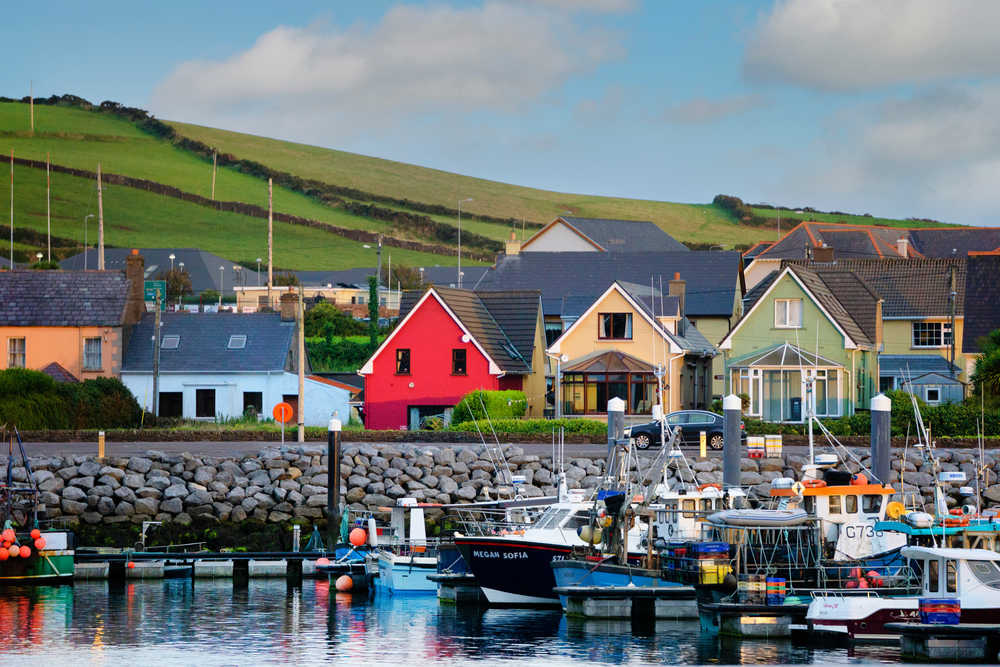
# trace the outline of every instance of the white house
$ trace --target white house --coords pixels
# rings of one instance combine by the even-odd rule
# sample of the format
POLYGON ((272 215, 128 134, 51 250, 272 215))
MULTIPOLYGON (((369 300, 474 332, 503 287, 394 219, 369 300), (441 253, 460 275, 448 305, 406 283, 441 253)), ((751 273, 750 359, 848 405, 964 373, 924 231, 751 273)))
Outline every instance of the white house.
MULTIPOLYGON (((296 331, 295 321, 275 313, 246 314, 169 312, 162 314, 159 356, 159 416, 211 420, 239 417, 251 410, 265 418, 270 418, 275 404, 286 402, 298 409, 298 389, 296 331)), ((128 343, 120 378, 145 410, 153 411, 153 314, 147 313, 133 331, 128 343)), ((325 426, 334 415, 346 423, 350 415, 349 401, 354 388, 337 381, 311 376, 306 359, 305 402, 305 425, 325 426)))

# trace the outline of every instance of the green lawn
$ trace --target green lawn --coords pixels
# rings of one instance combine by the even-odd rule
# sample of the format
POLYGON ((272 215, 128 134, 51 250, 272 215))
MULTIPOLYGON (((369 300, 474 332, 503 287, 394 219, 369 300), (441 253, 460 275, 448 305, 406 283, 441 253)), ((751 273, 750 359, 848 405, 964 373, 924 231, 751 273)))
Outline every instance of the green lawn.
POLYGON ((955 226, 948 223, 893 219, 877 217, 860 214, 840 214, 809 212, 798 213, 794 211, 780 210, 753 207, 752 209, 755 215, 776 219, 780 215, 782 229, 786 232, 790 230, 799 222, 805 220, 809 221, 838 222, 852 224, 897 227, 928 227, 955 226))
MULTIPOLYGON (((125 247, 196 247, 216 253, 235 261, 250 261, 266 252, 266 220, 232 213, 221 212, 184 201, 122 186, 104 186, 105 239, 107 244, 125 247)), ((376 260, 374 248, 365 249, 362 244, 319 229, 277 222, 274 226, 274 260, 276 266, 285 269, 302 269, 331 270, 374 265, 376 260)), ((83 243, 84 234, 83 219, 89 212, 96 215, 89 222, 88 242, 93 246, 97 238, 97 209, 96 190, 91 180, 60 174, 52 174, 52 234, 83 243)), ((46 230, 45 171, 18 166, 15 170, 15 227, 28 227, 42 232, 46 230)), ((453 265, 453 257, 411 251, 397 248, 389 248, 394 261, 415 265, 453 265)), ((9 212, 9 189, 0 188, 0 211, 9 212)), ((7 223, 7 216, 0 216, 0 220, 7 223)))

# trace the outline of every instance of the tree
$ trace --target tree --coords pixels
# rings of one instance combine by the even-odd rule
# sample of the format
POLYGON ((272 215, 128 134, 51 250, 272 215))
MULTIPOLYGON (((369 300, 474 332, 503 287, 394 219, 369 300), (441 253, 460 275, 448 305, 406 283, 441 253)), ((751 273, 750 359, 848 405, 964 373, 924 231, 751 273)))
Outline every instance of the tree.
POLYGON ((166 281, 166 296, 171 302, 180 300, 185 296, 193 293, 192 285, 190 275, 186 270, 176 268, 159 273, 158 279, 166 281))
POLYGON ((350 316, 332 304, 324 301, 309 309, 305 314, 305 336, 310 337, 324 337, 331 341, 333 337, 341 336, 360 335, 365 333, 365 327, 350 316))
POLYGON ((421 280, 420 271, 415 268, 400 264, 395 264, 392 269, 392 273, 390 277, 390 288, 394 283, 398 283, 399 288, 406 290, 413 289, 419 289, 421 286, 421 280))
POLYGON ((274 277, 274 286, 299 286, 299 280, 295 274, 290 271, 286 271, 274 277))
POLYGON ((984 392, 985 396, 995 400, 1000 396, 1000 328, 984 336, 977 341, 982 352, 980 357, 976 360, 975 369, 972 379, 979 391, 984 392))
POLYGON ((373 351, 377 348, 378 332, 379 302, 378 285, 376 276, 369 276, 369 329, 370 347, 373 351))

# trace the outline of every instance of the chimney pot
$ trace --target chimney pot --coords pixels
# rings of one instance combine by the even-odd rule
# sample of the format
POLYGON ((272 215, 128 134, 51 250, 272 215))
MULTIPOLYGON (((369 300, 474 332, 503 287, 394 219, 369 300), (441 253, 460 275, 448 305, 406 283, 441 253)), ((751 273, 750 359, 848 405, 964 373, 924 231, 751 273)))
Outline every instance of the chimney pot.
POLYGON ((680 280, 680 274, 679 272, 675 272, 674 275, 674 280, 680 280))
POLYGON ((295 316, 298 298, 297 295, 289 291, 281 294, 280 301, 280 315, 282 321, 293 321, 297 318, 295 316))
POLYGON ((669 282, 669 295, 674 296, 678 298, 678 313, 680 317, 684 317, 686 313, 685 308, 685 303, 686 281, 680 279, 680 275, 679 272, 675 272, 674 279, 669 282))
POLYGON ((897 240, 897 251, 900 256, 905 258, 908 257, 908 251, 909 241, 907 237, 903 236, 897 240))

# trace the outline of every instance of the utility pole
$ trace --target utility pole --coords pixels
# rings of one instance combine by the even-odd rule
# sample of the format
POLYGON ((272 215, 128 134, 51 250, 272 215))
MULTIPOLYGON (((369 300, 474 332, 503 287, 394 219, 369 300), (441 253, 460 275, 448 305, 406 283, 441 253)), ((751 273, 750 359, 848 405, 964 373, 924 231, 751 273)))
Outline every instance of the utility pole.
POLYGON ((269 308, 273 308, 272 296, 273 282, 273 205, 272 180, 270 177, 268 180, 268 270, 267 293, 267 302, 269 308))
POLYGON ((46 188, 47 204, 47 239, 48 261, 51 262, 51 217, 50 194, 50 156, 48 151, 46 157, 46 178, 47 184, 46 188))
POLYGON ((956 377, 954 368, 956 349, 956 334, 955 330, 956 308, 957 295, 956 290, 956 272, 955 266, 949 267, 949 296, 951 340, 950 351, 950 373, 952 378, 956 377))
POLYGON ((214 202, 215 198, 216 171, 217 167, 217 152, 213 150, 213 163, 211 185, 211 198, 214 202))
MULTIPOLYGON (((377 249, 377 267, 376 284, 377 288, 381 286, 381 262, 382 240, 382 235, 380 234, 378 238, 377 249)), ((378 294, 378 288, 375 293, 378 294)))
POLYGON ((300 282, 299 289, 299 296, 297 313, 298 325, 298 403, 297 407, 298 427, 298 435, 297 440, 302 444, 305 440, 305 427, 304 412, 305 402, 304 397, 305 383, 305 362, 306 364, 304 337, 304 291, 300 282))
POLYGON ((10 242, 10 269, 14 271, 14 258, 13 254, 14 242, 14 175, 13 149, 11 149, 10 156, 10 242))
POLYGON ((29 96, 30 118, 30 125, 31 133, 33 136, 34 130, 34 125, 33 102, 33 81, 29 81, 29 96))
POLYGON ((98 208, 99 227, 98 250, 98 270, 102 271, 105 270, 104 245, 103 205, 102 192, 101 164, 99 161, 97 171, 98 208))
POLYGON ((152 338, 153 346, 153 408, 152 410, 154 417, 158 417, 159 391, 159 367, 160 355, 161 301, 161 296, 158 287, 155 291, 154 330, 152 338))

